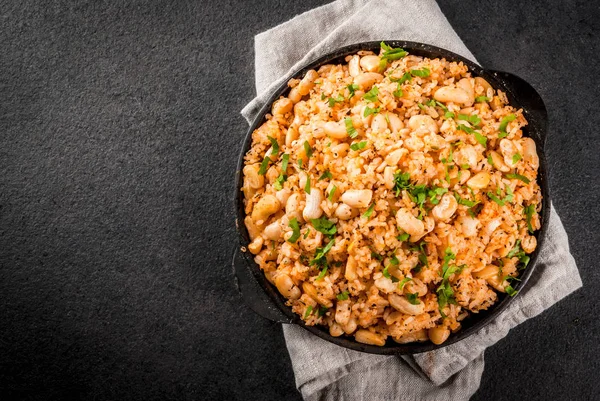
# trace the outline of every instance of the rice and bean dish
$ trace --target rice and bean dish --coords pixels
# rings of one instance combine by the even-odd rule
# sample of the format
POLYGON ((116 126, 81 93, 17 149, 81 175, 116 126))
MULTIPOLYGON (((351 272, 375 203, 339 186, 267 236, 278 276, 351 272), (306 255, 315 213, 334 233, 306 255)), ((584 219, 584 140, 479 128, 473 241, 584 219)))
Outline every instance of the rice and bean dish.
POLYGON ((440 344, 461 327, 461 319, 494 305, 500 292, 515 295, 514 284, 537 244, 534 232, 540 229, 541 191, 537 181, 539 161, 534 140, 523 136, 522 128, 528 124, 522 112, 509 105, 505 94, 480 77, 473 77, 464 63, 420 57, 382 43, 379 55, 367 50, 346 57, 344 65, 325 65, 289 82, 290 93, 274 102, 264 124, 253 132, 251 148, 245 155, 243 187, 246 226, 251 241, 248 247, 259 267, 307 325, 325 325, 332 336, 351 335, 360 343, 383 346, 389 338, 400 343, 427 341, 440 344))

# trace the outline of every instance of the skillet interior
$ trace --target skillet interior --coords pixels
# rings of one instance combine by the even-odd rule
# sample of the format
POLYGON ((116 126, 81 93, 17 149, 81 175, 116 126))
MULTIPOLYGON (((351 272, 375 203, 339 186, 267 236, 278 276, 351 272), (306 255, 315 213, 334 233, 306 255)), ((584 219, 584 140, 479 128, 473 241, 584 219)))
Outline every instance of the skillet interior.
MULTIPOLYGON (((525 290, 530 277, 537 264, 539 252, 543 246, 549 220, 550 202, 544 146, 547 128, 547 114, 542 100, 532 87, 520 78, 508 73, 486 70, 474 63, 454 53, 434 46, 412 42, 388 40, 384 41, 393 47, 402 47, 411 54, 431 58, 444 58, 451 61, 462 61, 469 69, 473 76, 483 77, 495 88, 501 89, 506 92, 510 104, 517 108, 522 108, 529 123, 523 130, 525 135, 530 137, 535 141, 540 161, 537 179, 542 191, 543 199, 541 214, 542 228, 535 233, 538 244, 529 264, 519 277, 521 281, 513 287, 520 292, 525 290)), ((332 337, 325 328, 318 326, 309 326, 285 304, 286 300, 266 278, 248 251, 240 251, 241 257, 234 258, 234 265, 244 264, 244 266, 234 266, 238 272, 242 270, 248 271, 268 297, 261 294, 244 298, 250 303, 269 303, 269 305, 256 305, 262 310, 276 309, 277 313, 270 313, 267 317, 277 321, 296 324, 316 335, 332 343, 354 350, 376 354, 411 354, 429 351, 447 346, 463 339, 478 331, 506 308, 515 298, 500 293, 498 302, 487 310, 475 314, 471 313, 462 323, 461 330, 451 335, 448 340, 441 345, 430 343, 397 344, 391 339, 382 347, 359 343, 350 337, 332 337)), ((242 173, 244 156, 251 144, 252 132, 265 122, 264 116, 269 112, 273 102, 289 92, 287 80, 276 89, 260 111, 247 133, 242 146, 236 171, 234 195, 237 219, 236 224, 240 239, 241 250, 245 250, 250 242, 247 230, 243 222, 245 217, 241 188, 243 183, 242 173)), ((337 64, 344 63, 344 57, 360 50, 371 50, 378 52, 381 42, 364 42, 341 48, 314 61, 292 74, 288 78, 301 78, 309 69, 318 69, 321 65, 333 63, 337 64)))

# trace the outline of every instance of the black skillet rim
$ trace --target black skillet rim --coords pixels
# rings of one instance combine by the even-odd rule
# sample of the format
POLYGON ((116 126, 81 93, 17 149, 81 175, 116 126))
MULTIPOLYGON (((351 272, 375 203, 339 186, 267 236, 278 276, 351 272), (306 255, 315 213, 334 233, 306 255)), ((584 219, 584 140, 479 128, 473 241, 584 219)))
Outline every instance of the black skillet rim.
MULTIPOLYGON (((292 323, 300 326, 324 340, 349 349, 375 354, 413 354, 435 350, 448 346, 464 339, 475 333, 487 325, 517 298, 499 294, 499 301, 486 311, 476 314, 472 314, 464 321, 461 330, 452 334, 447 341, 440 345, 436 345, 430 342, 402 344, 398 344, 389 339, 383 347, 359 343, 346 336, 332 337, 322 326, 309 326, 285 304, 285 299, 266 278, 247 250, 249 238, 243 221, 245 217, 241 188, 243 180, 242 173, 244 157, 251 143, 252 132, 262 124, 274 101, 289 91, 287 81, 292 78, 303 76, 309 69, 316 69, 324 64, 343 62, 343 57, 364 50, 379 51, 380 41, 369 41, 345 46, 320 57, 294 72, 275 90, 260 110, 247 132, 243 142, 236 170, 234 194, 236 219, 236 227, 239 234, 241 252, 253 276, 275 305, 292 323)), ((538 257, 546 239, 550 210, 550 200, 547 176, 547 167, 544 149, 547 121, 537 121, 532 119, 540 119, 539 114, 530 115, 517 94, 513 92, 510 88, 495 71, 487 70, 459 55, 438 47, 422 43, 394 40, 384 40, 391 47, 402 47, 411 54, 431 58, 444 58, 450 61, 462 61, 469 69, 473 76, 480 76, 487 80, 493 87, 502 89, 506 92, 510 104, 518 109, 522 107, 530 124, 523 131, 536 142, 540 164, 538 172, 538 182, 542 190, 543 199, 541 212, 542 226, 535 234, 538 245, 531 257, 529 264, 519 277, 521 281, 514 287, 520 293, 526 289, 528 281, 537 265, 538 257)))

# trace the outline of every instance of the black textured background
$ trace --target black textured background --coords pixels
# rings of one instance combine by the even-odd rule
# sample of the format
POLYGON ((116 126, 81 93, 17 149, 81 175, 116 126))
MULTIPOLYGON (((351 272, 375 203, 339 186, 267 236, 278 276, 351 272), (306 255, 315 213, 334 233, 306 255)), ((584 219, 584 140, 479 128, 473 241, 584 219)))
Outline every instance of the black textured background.
MULTIPOLYGON (((322 1, 190 2, 156 1, 117 2, 26 0, 0 3, 0 399, 90 399, 105 400, 202 399, 299 400, 280 326, 257 317, 238 301, 228 260, 236 239, 232 209, 232 181, 239 144, 247 126, 238 111, 253 97, 253 35, 318 5, 322 1)), ((494 2, 441 0, 440 7, 482 65, 519 74, 535 86, 546 100, 552 124, 548 146, 551 188, 557 210, 563 219, 585 287, 543 314, 512 331, 507 338, 486 352, 486 369, 476 399, 581 400, 595 398, 600 391, 600 323, 598 319, 599 167, 599 133, 600 13, 598 1, 494 2)))

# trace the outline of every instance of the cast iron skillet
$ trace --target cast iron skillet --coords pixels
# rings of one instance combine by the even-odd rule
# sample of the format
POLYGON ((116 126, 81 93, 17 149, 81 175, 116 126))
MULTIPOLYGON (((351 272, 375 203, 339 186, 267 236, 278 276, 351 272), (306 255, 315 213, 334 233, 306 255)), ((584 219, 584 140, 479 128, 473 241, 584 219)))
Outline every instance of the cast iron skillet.
MULTIPOLYGON (((245 217, 241 188, 243 183, 242 169, 245 155, 251 144, 251 133, 265 121, 264 117, 270 110, 273 102, 290 91, 286 81, 276 89, 260 111, 247 133, 240 152, 235 179, 235 192, 236 224, 240 240, 233 255, 233 266, 237 279, 238 288, 244 300, 255 312, 272 321, 299 325, 319 337, 340 346, 354 350, 376 354, 411 354, 429 351, 447 346, 463 339, 478 331, 504 310, 515 299, 504 294, 499 294, 499 300, 490 309, 471 315, 463 321, 461 330, 451 335, 447 341, 441 345, 430 343, 397 344, 391 339, 382 347, 359 343, 350 337, 332 337, 326 327, 306 326, 302 320, 285 305, 286 300, 266 278, 253 259, 253 255, 246 251, 249 241, 248 233, 243 222, 245 217)), ((542 228, 535 234, 538 244, 528 266, 520 275, 521 281, 516 284, 515 289, 520 292, 524 291, 532 273, 536 266, 539 252, 543 246, 547 231, 550 209, 550 202, 544 146, 547 128, 547 113, 541 97, 528 83, 516 76, 508 73, 484 69, 476 64, 454 53, 434 46, 412 42, 390 40, 385 42, 393 47, 402 47, 411 54, 431 58, 444 58, 450 61, 462 61, 469 69, 473 75, 483 77, 495 88, 506 92, 511 105, 523 109, 529 124, 523 130, 525 135, 530 137, 535 141, 540 161, 538 180, 543 196, 543 203, 541 213, 542 228)), ((344 57, 362 50, 379 51, 380 42, 363 42, 341 48, 319 58, 292 74, 287 78, 301 78, 309 69, 317 69, 322 65, 331 63, 336 64, 345 63, 344 57)))

